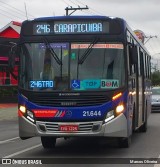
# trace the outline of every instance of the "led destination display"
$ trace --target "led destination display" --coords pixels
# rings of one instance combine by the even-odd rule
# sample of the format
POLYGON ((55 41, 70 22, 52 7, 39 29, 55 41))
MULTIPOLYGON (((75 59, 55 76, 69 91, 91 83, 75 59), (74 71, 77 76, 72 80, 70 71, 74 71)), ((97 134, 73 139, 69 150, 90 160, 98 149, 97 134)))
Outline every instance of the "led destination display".
POLYGON ((55 33, 81 33, 85 32, 83 33, 88 32, 102 32, 102 23, 85 23, 81 24, 77 23, 79 24, 56 24, 54 25, 54 29, 55 33))
POLYGON ((58 21, 54 21, 56 22, 50 22, 46 23, 42 22, 36 23, 33 24, 33 34, 35 35, 60 34, 77 34, 94 33, 108 33, 109 31, 109 24, 108 22, 96 21, 79 21, 81 22, 75 21, 64 22, 58 21))

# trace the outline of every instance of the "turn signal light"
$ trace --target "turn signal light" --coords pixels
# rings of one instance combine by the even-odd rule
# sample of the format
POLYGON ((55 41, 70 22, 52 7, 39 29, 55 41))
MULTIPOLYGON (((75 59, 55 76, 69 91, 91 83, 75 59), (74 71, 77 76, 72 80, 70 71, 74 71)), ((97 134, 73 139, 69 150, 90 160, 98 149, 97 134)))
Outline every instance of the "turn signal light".
POLYGON ((114 100, 120 97, 121 95, 122 97, 122 93, 120 93, 116 94, 116 95, 112 97, 112 100, 114 100))

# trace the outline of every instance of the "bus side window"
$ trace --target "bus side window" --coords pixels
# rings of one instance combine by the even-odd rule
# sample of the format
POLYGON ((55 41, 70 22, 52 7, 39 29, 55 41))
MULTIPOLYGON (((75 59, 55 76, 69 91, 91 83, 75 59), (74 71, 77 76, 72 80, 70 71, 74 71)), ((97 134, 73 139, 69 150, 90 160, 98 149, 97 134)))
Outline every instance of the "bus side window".
POLYGON ((130 75, 134 74, 135 72, 136 74, 136 69, 138 66, 138 55, 137 46, 133 44, 132 43, 129 47, 129 61, 130 75))
POLYGON ((131 56, 132 52, 131 54, 132 50, 131 52, 131 46, 129 46, 129 56, 130 54, 129 59, 129 67, 130 75, 134 74, 136 72, 135 69, 135 64, 133 64, 131 56))

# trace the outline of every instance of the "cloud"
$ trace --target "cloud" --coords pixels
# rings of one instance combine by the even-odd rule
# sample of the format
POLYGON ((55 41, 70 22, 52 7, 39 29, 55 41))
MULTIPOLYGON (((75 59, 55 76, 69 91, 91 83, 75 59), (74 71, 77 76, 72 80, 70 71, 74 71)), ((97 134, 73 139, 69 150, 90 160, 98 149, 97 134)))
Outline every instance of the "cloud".
MULTIPOLYGON (((159 6, 160 8, 160 0, 25 0, 26 5, 27 9, 28 17, 31 18, 33 17, 29 15, 33 15, 35 17, 39 17, 59 15, 65 15, 65 8, 69 5, 75 7, 79 5, 83 7, 88 4, 89 10, 76 11, 74 14, 83 15, 88 15, 88 14, 112 16, 124 18, 131 27, 133 29, 140 29, 146 33, 148 35, 156 35, 160 36, 160 20, 159 22, 160 11, 159 6)), ((22 21, 26 19, 26 15, 25 10, 24 1, 18 0, 0 0, 0 15, 1 17, 0 28, 4 26, 10 22, 11 20, 22 21), (19 19, 18 17, 14 17, 15 13, 16 14, 24 19, 19 19), (21 14, 18 14, 18 11, 16 8, 24 12, 21 14), (6 13, 2 12, 1 9, 6 10, 7 10, 6 13), (13 6, 11 7, 7 6, 6 4, 13 6), (13 14, 9 14, 8 12, 9 11, 13 14), (8 17, 4 16, 4 14, 8 16, 10 17, 8 17), (8 10, 5 8, 6 6, 8 10)))

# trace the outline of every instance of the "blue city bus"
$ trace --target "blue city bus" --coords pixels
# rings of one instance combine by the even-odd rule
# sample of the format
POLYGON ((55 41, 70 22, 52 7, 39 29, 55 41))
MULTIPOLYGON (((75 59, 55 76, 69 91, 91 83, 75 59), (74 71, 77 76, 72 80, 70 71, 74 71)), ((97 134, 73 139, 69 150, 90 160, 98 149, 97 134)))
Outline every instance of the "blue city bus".
POLYGON ((22 24, 19 42, 15 53, 19 55, 20 64, 19 65, 18 90, 19 135, 22 140, 36 136, 40 136, 43 147, 47 149, 55 147, 57 138, 80 137, 92 137, 116 138, 120 147, 129 147, 131 143, 131 137, 134 131, 146 132, 147 128, 147 118, 151 110, 150 91, 151 79, 151 68, 150 63, 151 57, 144 46, 131 29, 123 19, 103 16, 58 16, 54 17, 37 18, 33 20, 24 21, 22 24))

